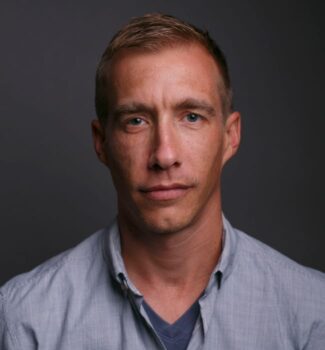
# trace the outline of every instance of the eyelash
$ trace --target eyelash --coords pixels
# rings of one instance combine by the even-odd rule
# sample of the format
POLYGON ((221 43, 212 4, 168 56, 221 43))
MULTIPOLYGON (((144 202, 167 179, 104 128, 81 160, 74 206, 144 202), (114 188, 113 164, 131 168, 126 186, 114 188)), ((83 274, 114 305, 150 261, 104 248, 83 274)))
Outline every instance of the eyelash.
MULTIPOLYGON (((193 112, 189 112, 187 113, 186 113, 184 118, 186 121, 187 122, 191 124, 195 124, 203 119, 203 116, 197 113, 193 112), (189 118, 193 118, 192 120, 189 118)), ((136 116, 126 120, 126 125, 133 127, 135 127, 143 125, 145 122, 145 120, 141 117, 136 117, 136 116)))
POLYGON ((127 124, 135 126, 138 125, 140 125, 140 123, 137 123, 138 122, 142 122, 145 121, 141 118, 139 117, 135 117, 130 119, 127 121, 127 124), (134 122, 136 121, 137 121, 135 124, 134 122))

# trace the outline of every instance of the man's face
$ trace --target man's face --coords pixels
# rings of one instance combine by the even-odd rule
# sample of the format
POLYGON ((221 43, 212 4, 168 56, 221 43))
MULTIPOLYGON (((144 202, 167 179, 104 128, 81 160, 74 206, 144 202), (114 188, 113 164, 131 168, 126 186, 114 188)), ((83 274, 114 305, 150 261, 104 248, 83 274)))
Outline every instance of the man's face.
POLYGON ((110 114, 106 125, 103 129, 97 120, 92 123, 96 150, 101 160, 109 167, 117 191, 119 216, 123 220, 137 229, 160 233, 171 233, 180 231, 194 224, 198 220, 206 215, 216 215, 215 211, 220 201, 220 176, 223 165, 235 152, 239 143, 240 125, 238 113, 231 114, 225 122, 222 117, 220 95, 218 91, 221 77, 213 59, 204 49, 197 45, 186 45, 178 47, 167 48, 155 53, 147 53, 128 50, 118 54, 110 65, 108 73, 109 78, 108 97, 110 114))

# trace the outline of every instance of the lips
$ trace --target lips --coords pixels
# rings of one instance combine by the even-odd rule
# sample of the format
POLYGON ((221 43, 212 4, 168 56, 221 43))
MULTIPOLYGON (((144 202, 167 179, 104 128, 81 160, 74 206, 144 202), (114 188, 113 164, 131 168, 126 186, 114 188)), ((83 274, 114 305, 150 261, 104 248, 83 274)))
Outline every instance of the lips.
POLYGON ((140 191, 149 199, 156 201, 163 201, 174 200, 179 198, 185 195, 192 186, 190 186, 182 184, 172 184, 168 185, 160 185, 149 187, 141 188, 140 191))

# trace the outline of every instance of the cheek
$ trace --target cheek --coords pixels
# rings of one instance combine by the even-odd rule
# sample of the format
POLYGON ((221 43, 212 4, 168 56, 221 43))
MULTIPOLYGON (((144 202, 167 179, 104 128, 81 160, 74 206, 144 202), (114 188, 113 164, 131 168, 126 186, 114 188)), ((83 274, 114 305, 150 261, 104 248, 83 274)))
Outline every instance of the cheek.
POLYGON ((204 176, 209 176, 213 172, 216 176, 221 166, 223 149, 222 144, 222 133, 217 130, 215 132, 200 136, 195 143, 193 139, 188 144, 190 154, 192 154, 192 162, 196 169, 196 172, 204 176))
POLYGON ((138 139, 128 135, 125 135, 117 137, 111 137, 107 145, 108 165, 113 177, 116 182, 127 182, 132 180, 132 178, 135 178, 137 174, 144 165, 145 153, 145 147, 143 142, 139 142, 138 139))

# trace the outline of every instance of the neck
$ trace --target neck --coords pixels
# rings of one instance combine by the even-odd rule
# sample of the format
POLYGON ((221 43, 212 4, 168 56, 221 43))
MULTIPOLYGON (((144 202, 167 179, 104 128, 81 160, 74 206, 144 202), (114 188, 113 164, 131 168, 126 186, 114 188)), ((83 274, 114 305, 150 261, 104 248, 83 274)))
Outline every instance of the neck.
POLYGON ((203 289, 219 259, 221 253, 222 221, 220 206, 214 206, 213 215, 203 215, 192 225, 178 232, 169 234, 153 234, 145 230, 132 229, 126 223, 123 216, 119 216, 119 225, 121 234, 122 254, 128 274, 138 288, 142 285, 160 285, 177 287, 178 286, 183 289, 187 286, 193 285, 193 281, 199 282, 203 289))
POLYGON ((207 285, 212 272, 218 262, 221 252, 222 230, 222 221, 220 201, 214 201, 195 222, 182 230, 168 234, 156 234, 141 227, 137 228, 129 224, 120 211, 119 218, 119 227, 121 235, 121 242, 122 254, 128 274, 133 283, 142 294, 149 305, 167 322, 173 323, 197 300, 207 285))

